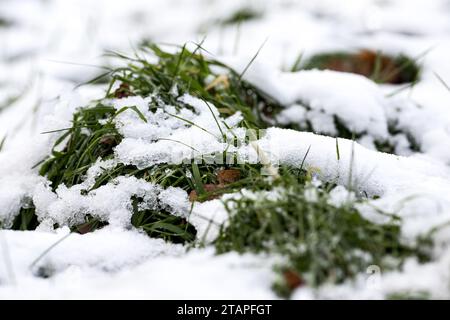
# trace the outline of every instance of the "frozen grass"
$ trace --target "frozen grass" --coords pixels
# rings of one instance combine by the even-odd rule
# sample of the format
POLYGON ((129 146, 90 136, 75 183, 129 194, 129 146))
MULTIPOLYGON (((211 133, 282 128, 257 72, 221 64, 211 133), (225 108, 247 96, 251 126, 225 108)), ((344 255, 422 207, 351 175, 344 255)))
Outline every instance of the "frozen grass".
MULTIPOLYGON (((176 99, 186 93, 196 96, 217 106, 222 115, 227 116, 240 110, 244 116, 244 125, 250 128, 265 127, 254 111, 260 103, 269 103, 268 98, 244 81, 234 71, 217 61, 205 59, 199 52, 200 46, 192 53, 182 46, 180 53, 172 54, 164 51, 152 44, 144 48, 155 54, 160 59, 155 65, 144 59, 127 57, 115 53, 111 54, 127 62, 127 66, 113 70, 92 81, 96 82, 103 77, 112 77, 105 98, 122 98, 132 95, 147 96, 151 94, 156 95, 150 106, 152 112, 161 107, 161 103, 174 106, 179 110, 192 107, 176 99), (213 67, 222 69, 226 74, 217 74, 212 71, 213 67), (113 91, 112 88, 117 81, 121 85, 113 91), (174 95, 172 90, 176 87, 178 94, 174 95)), ((136 112, 142 120, 147 121, 135 106, 125 107, 120 110, 106 104, 103 99, 74 113, 71 127, 55 130, 61 134, 48 158, 37 164, 40 174, 50 180, 53 191, 63 184, 68 187, 81 183, 89 168, 100 158, 104 160, 113 158, 113 148, 120 143, 122 137, 117 131, 114 120, 121 112, 136 112)), ((205 191, 204 185, 217 184, 217 171, 228 167, 197 164, 193 162, 188 170, 183 166, 164 165, 143 169, 120 164, 111 171, 107 170, 97 179, 93 187, 82 191, 86 194, 107 183, 116 177, 126 175, 145 179, 165 187, 171 186, 180 187, 189 192, 196 190, 198 201, 236 190, 252 183, 257 168, 246 165, 238 169, 243 172, 242 179, 238 185, 231 184, 217 188, 211 194, 205 191), (187 171, 195 173, 187 178, 187 171)), ((134 205, 133 226, 141 227, 150 235, 155 236, 159 234, 162 238, 178 241, 192 240, 195 234, 191 226, 180 218, 173 216, 166 212, 139 212, 134 205)), ((33 206, 23 209, 16 219, 13 228, 22 230, 36 228, 36 222, 33 206)), ((75 227, 73 231, 86 232, 103 226, 105 222, 86 217, 86 223, 75 227)), ((137 204, 141 199, 134 199, 133 203, 137 204)))
MULTIPOLYGON (((143 50, 155 55, 159 59, 157 63, 150 63, 146 58, 128 57, 115 53, 110 54, 129 61, 128 66, 114 70, 112 73, 108 73, 112 78, 110 88, 118 81, 127 87, 126 95, 135 95, 146 96, 155 92, 164 103, 173 105, 179 108, 187 108, 176 99, 186 93, 198 97, 215 105, 223 116, 227 116, 239 111, 244 115, 246 127, 262 128, 267 125, 262 119, 260 112, 260 105, 268 106, 276 103, 266 94, 242 79, 242 74, 239 74, 221 62, 204 56, 200 43, 192 53, 184 46, 179 48, 178 52, 170 53, 153 44, 143 46, 143 50), (172 95, 175 88, 178 94, 172 95)), ((108 96, 113 97, 115 93, 108 91, 108 96)), ((153 108, 159 108, 156 100, 153 108)))
POLYGON ((365 271, 369 265, 376 265, 385 270, 400 268, 405 258, 415 255, 422 262, 428 261, 429 241, 424 238, 419 240, 417 247, 409 246, 402 243, 400 228, 400 218, 394 215, 383 214, 390 218, 383 224, 374 223, 362 217, 356 207, 362 200, 353 200, 349 199, 341 204, 332 204, 329 193, 333 186, 316 187, 311 184, 305 184, 305 180, 291 173, 284 173, 274 184, 274 194, 266 194, 254 195, 226 201, 226 205, 231 217, 227 226, 223 226, 215 245, 219 253, 231 251, 279 254, 286 258, 286 262, 276 267, 279 277, 273 288, 282 296, 288 297, 293 290, 304 285, 315 287, 325 283, 341 283, 365 271))
MULTIPOLYGON (((227 193, 237 193, 244 189, 267 196, 253 198, 247 194, 224 201, 231 219, 221 228, 219 237, 214 244, 218 253, 232 251, 276 254, 286 258, 286 263, 276 267, 281 279, 273 287, 281 296, 288 297, 293 290, 301 285, 318 286, 324 283, 341 283, 363 271, 372 263, 387 269, 399 268, 406 257, 416 256, 422 261, 428 260, 426 240, 416 247, 404 245, 400 235, 400 219, 392 214, 385 224, 376 224, 362 217, 356 206, 361 200, 350 200, 340 205, 329 203, 334 185, 312 186, 310 172, 283 166, 279 168, 279 177, 274 180, 261 174, 261 164, 217 165, 193 160, 179 165, 161 164, 143 168, 118 163, 113 169, 104 170, 89 189, 80 191, 85 195, 121 176, 132 176, 164 187, 178 187, 191 194, 191 202, 203 202, 227 193), (224 180, 223 173, 232 170, 234 178, 224 180)), ((282 107, 267 95, 242 79, 242 75, 220 62, 203 56, 201 44, 192 52, 181 46, 178 52, 170 53, 155 45, 147 45, 143 49, 157 57, 157 62, 153 63, 139 56, 129 57, 116 53, 110 53, 126 62, 126 66, 110 71, 93 81, 106 77, 112 78, 104 99, 118 99, 130 96, 153 97, 149 105, 149 111, 154 112, 166 105, 174 106, 178 111, 193 107, 177 99, 187 93, 215 105, 223 118, 239 112, 243 115, 242 127, 253 129, 264 128, 271 124, 264 119, 282 107)), ((40 174, 50 180, 53 191, 62 185, 69 187, 82 183, 87 172, 99 158, 105 160, 114 158, 114 149, 123 139, 114 121, 121 112, 135 112, 143 122, 147 120, 135 105, 116 110, 102 99, 74 113, 71 127, 57 130, 60 134, 50 155, 37 165, 40 174)), ((142 198, 131 197, 132 211, 131 224, 149 235, 177 243, 203 244, 196 241, 196 229, 185 219, 165 210, 141 209, 142 198)), ((18 230, 33 230, 39 225, 32 205, 22 208, 11 228, 18 230)), ((85 233, 104 227, 108 223, 86 214, 85 223, 71 227, 73 232, 85 233)), ((340 137, 354 138, 354 134, 335 118, 340 137)), ((223 153, 224 158, 231 154, 223 153)), ((191 126, 197 125, 186 121, 191 126)))

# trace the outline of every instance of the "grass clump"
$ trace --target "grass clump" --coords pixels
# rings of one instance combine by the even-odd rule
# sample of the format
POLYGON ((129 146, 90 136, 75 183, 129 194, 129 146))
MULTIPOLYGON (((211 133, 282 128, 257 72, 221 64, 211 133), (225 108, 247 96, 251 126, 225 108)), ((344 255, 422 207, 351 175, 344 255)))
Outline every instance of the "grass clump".
MULTIPOLYGON (((240 79, 240 75, 219 62, 206 59, 197 51, 190 52, 183 46, 179 52, 174 54, 164 51, 154 44, 146 47, 159 60, 154 64, 143 58, 131 58, 117 54, 113 55, 126 61, 128 65, 103 75, 112 78, 104 99, 155 95, 149 106, 149 110, 154 112, 166 105, 173 105, 179 110, 192 107, 181 102, 178 98, 187 93, 216 105, 223 116, 227 116, 239 111, 245 116, 244 125, 253 128, 263 126, 257 115, 255 106, 268 101, 261 93, 240 79), (117 89, 112 89, 116 82, 120 84, 117 89)), ((47 177, 51 182, 52 189, 56 190, 61 183, 69 187, 82 182, 89 168, 100 158, 104 160, 112 158, 114 147, 120 143, 123 137, 117 131, 114 120, 120 112, 136 112, 145 122, 146 120, 136 107, 132 106, 117 110, 101 99, 92 106, 79 109, 73 116, 71 127, 60 130, 62 134, 55 143, 50 156, 38 165, 40 174, 47 177)), ((226 185, 218 183, 217 174, 221 169, 232 169, 234 167, 192 163, 187 165, 160 165, 142 169, 120 164, 112 170, 105 170, 90 189, 83 191, 85 195, 119 176, 134 176, 167 187, 179 187, 189 192, 196 192, 196 201, 202 201, 235 190, 240 186, 230 183, 226 185), (218 186, 211 190, 210 185, 218 186)), ((157 235, 175 241, 190 241, 195 237, 191 226, 166 212, 141 212, 134 210, 132 224, 137 227, 141 227, 151 236, 157 235), (180 232, 182 227, 189 231, 180 232)), ((105 221, 100 221, 88 216, 84 225, 74 227, 74 231, 84 232, 94 230, 104 225, 105 221)), ((256 168, 234 168, 245 173, 238 185, 249 184, 256 168)))
POLYGON ((214 246, 220 254, 230 251, 279 254, 286 259, 285 263, 276 267, 280 279, 274 285, 274 290, 283 297, 288 297, 295 288, 304 285, 315 287, 325 283, 340 283, 365 271, 368 266, 377 265, 384 270, 399 267, 405 258, 411 256, 419 256, 423 261, 428 258, 425 249, 407 246, 401 240, 400 219, 393 215, 389 216, 389 221, 379 225, 364 218, 355 206, 357 202, 352 201, 339 205, 331 204, 329 188, 318 188, 298 180, 293 175, 284 175, 275 183, 272 195, 264 194, 227 200, 225 204, 230 216, 227 225, 222 227, 214 246))
POLYGON ((414 60, 404 55, 392 56, 385 55, 381 53, 368 50, 362 50, 356 53, 336 52, 319 54, 312 57, 301 67, 304 69, 318 69, 322 70, 326 69, 344 72, 356 73, 364 76, 378 83, 401 84, 415 82, 419 79, 420 72, 420 68, 414 60))
POLYGON ((33 205, 29 205, 29 206, 21 208, 18 215, 15 218, 11 227, 11 229, 16 230, 26 231, 27 230, 35 230, 38 225, 39 224, 35 213, 35 209, 33 205))
MULTIPOLYGON (((242 75, 217 60, 207 58, 200 52, 201 48, 200 44, 196 50, 190 51, 184 45, 177 53, 170 53, 153 44, 149 44, 143 48, 144 51, 156 56, 158 60, 155 64, 144 58, 132 58, 119 55, 119 57, 129 62, 126 67, 116 69, 109 74, 112 78, 110 89, 116 81, 126 88, 126 95, 133 95, 146 96, 157 93, 159 102, 155 100, 150 109, 160 107, 161 103, 172 105, 178 108, 190 108, 181 102, 177 99, 186 93, 211 103, 215 105, 220 113, 225 117, 240 111, 244 117, 244 125, 253 128, 265 128, 268 124, 261 118, 261 111, 264 106, 277 104, 272 98, 249 83, 242 79, 242 75)), ((107 97, 114 97, 115 93, 108 89, 107 97)))
MULTIPOLYGON (((242 75, 220 62, 206 57, 202 53, 201 43, 192 52, 182 45, 177 52, 169 52, 154 44, 146 44, 142 49, 145 54, 150 54, 157 59, 151 61, 137 54, 134 58, 116 53, 109 53, 125 62, 125 66, 109 71, 92 82, 100 81, 102 77, 111 79, 104 98, 94 102, 92 106, 81 108, 73 114, 72 127, 59 130, 61 134, 48 158, 39 163, 39 173, 49 179, 53 190, 63 183, 68 187, 81 183, 89 168, 100 158, 104 160, 114 157, 114 147, 120 143, 123 137, 119 134, 114 121, 115 117, 122 112, 136 112, 145 121, 137 108, 132 106, 117 110, 104 100, 114 98, 118 99, 130 96, 154 97, 149 106, 149 110, 154 112, 169 104, 180 110, 191 107, 177 99, 187 93, 215 105, 222 116, 226 117, 240 111, 244 119, 242 125, 253 129, 264 128, 271 124, 270 120, 282 107, 266 94, 242 79, 242 75)), ((225 165, 193 163, 178 165, 162 164, 148 168, 140 169, 133 166, 120 164, 112 170, 105 170, 89 190, 84 190, 84 195, 120 176, 134 176, 165 187, 180 187, 192 195, 191 200, 202 201, 217 197, 224 193, 235 192, 243 188, 270 188, 263 182, 258 165, 225 165), (237 170, 240 174, 239 180, 229 183, 221 183, 217 177, 221 170, 237 170)), ((133 225, 138 226, 152 224, 159 218, 176 227, 185 227, 181 220, 166 219, 168 212, 143 212, 134 211, 133 225)), ((92 217, 86 217, 86 222, 80 226, 75 226, 73 230, 80 232, 91 231, 103 226, 106 222, 97 220, 92 217)), ((354 138, 354 134, 341 125, 343 137, 354 138)), ((192 231, 189 236, 180 236, 184 241, 192 238, 192 231)), ((148 234, 155 235, 160 228, 155 228, 148 234)), ((171 232, 166 230, 160 235, 166 237, 165 232, 171 232)), ((179 236, 183 232, 176 232, 179 236)))

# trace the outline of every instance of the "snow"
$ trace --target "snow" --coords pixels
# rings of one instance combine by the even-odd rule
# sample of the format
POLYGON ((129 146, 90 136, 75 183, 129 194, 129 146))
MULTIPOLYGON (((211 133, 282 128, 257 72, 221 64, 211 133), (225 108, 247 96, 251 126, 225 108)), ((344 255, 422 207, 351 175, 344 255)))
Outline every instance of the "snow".
MULTIPOLYGON (((231 137, 223 121, 242 139, 246 130, 239 128, 240 114, 221 120, 215 107, 188 95, 181 97, 193 110, 178 111, 170 104, 154 113, 148 111, 148 104, 154 97, 129 97, 107 101, 117 109, 135 105, 145 117, 146 123, 131 109, 122 112, 114 121, 124 138, 114 151, 114 159, 97 161, 89 170, 83 182, 72 187, 60 186, 53 193, 47 180, 33 167, 47 156, 60 133, 41 133, 70 127, 73 111, 102 96, 106 88, 100 85, 75 86, 105 71, 99 67, 115 65, 114 61, 103 55, 105 50, 132 52, 134 46, 145 39, 176 44, 198 42, 205 38, 203 45, 213 57, 225 60, 239 72, 243 70, 261 45, 266 43, 243 77, 285 106, 277 118, 278 123, 304 125, 308 120, 317 134, 270 127, 257 143, 272 162, 298 166, 303 162, 319 180, 339 183, 329 200, 337 204, 360 194, 380 196, 359 208, 369 218, 375 219, 374 208, 400 215, 403 219, 402 234, 408 240, 450 220, 450 94, 434 73, 450 84, 450 19, 450 1, 407 1, 345 0, 337 7, 332 0, 300 1, 271 1, 137 0, 124 3, 120 1, 6 1, 0 2, 0 14, 14 21, 10 27, 0 27, 0 141, 6 137, 0 156, 0 222, 8 227, 21 207, 33 200, 41 223, 37 231, 0 231, 0 298, 275 298, 270 287, 274 277, 271 266, 274 258, 232 253, 217 257, 211 247, 189 250, 185 247, 150 238, 130 226, 132 195, 144 197, 144 208, 160 208, 188 219, 197 229, 197 237, 209 243, 216 238, 219 224, 226 223, 228 216, 222 201, 231 195, 191 206, 186 192, 178 188, 166 188, 132 177, 120 177, 84 196, 81 191, 92 186, 102 172, 121 163, 143 168, 156 163, 178 163, 196 156, 225 150, 236 151, 244 160, 257 158, 254 147, 246 145, 231 148, 220 131, 231 137), (376 84, 361 76, 330 71, 287 72, 301 52, 307 58, 317 53, 338 50, 370 48, 392 54, 403 53, 416 58, 423 67, 420 82, 395 94, 399 86, 376 84), (86 214, 108 221, 110 226, 85 235, 71 234, 30 267, 36 258, 68 233, 67 227, 83 222, 86 214), (235 26, 221 26, 216 23, 243 7, 257 8, 263 17, 235 26), (361 136, 357 142, 329 137, 337 134, 334 117, 361 136), (374 151, 374 141, 388 141, 394 145, 396 156, 374 151), (420 145, 420 152, 409 149, 410 136, 420 145), (2 109, 3 102, 14 96, 19 98, 2 109), (388 132, 393 122, 400 133, 388 132), (49 278, 39 277, 40 272, 49 273, 49 278), (54 230, 54 222, 64 227, 54 230)), ((293 298, 383 298, 389 293, 403 291, 426 291, 436 298, 450 298, 450 252, 446 247, 450 240, 448 227, 435 234, 435 261, 424 265, 410 259, 401 271, 384 273, 377 279, 362 273, 356 281, 337 286, 325 286, 315 290, 304 288, 295 291, 293 298)))
POLYGON ((184 246, 171 244, 159 239, 153 239, 135 231, 107 227, 86 235, 71 234, 34 265, 30 268, 34 260, 47 248, 65 235, 67 230, 62 230, 56 234, 37 232, 22 232, 2 231, 1 237, 6 238, 8 246, 18 249, 10 251, 13 270, 13 279, 5 279, 5 266, 1 263, 0 296, 4 299, 24 298, 35 299, 53 299, 57 298, 82 299, 116 298, 139 299, 175 299, 200 298, 217 299, 230 297, 241 298, 251 295, 258 299, 276 298, 270 290, 270 285, 273 278, 269 262, 264 257, 240 256, 234 253, 216 257, 211 249, 190 251, 186 254, 184 246), (52 276, 49 280, 32 275, 40 272, 52 276))
POLYGON ((238 113, 218 124, 214 121, 214 117, 219 118, 219 113, 213 105, 211 111, 204 101, 186 94, 178 100, 194 107, 194 112, 187 109, 177 112, 173 106, 166 106, 153 114, 147 108, 142 107, 145 102, 140 98, 119 99, 114 106, 119 110, 124 106, 134 105, 129 101, 138 100, 136 105, 146 117, 146 123, 139 119, 138 115, 130 111, 118 115, 119 130, 124 136, 123 140, 115 149, 116 158, 122 163, 135 165, 139 168, 145 168, 151 165, 161 163, 181 163, 185 160, 205 154, 224 151, 228 146, 227 141, 223 141, 221 132, 227 132, 231 138, 231 133, 224 124, 233 130, 242 118, 238 113), (195 126, 188 124, 195 122, 195 126))

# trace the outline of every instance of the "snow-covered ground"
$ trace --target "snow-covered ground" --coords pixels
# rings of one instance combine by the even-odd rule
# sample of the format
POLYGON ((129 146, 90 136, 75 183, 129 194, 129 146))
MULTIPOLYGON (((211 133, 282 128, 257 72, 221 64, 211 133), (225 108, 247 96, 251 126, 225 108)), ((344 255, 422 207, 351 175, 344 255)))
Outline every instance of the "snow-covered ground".
MULTIPOLYGON (((282 121, 293 122, 308 118, 318 132, 334 134, 333 116, 337 114, 353 131, 364 133, 355 146, 347 140, 339 140, 340 157, 336 159, 336 139, 329 137, 271 127, 259 144, 276 162, 299 166, 311 146, 305 165, 317 169, 320 179, 348 183, 350 174, 357 188, 381 197, 360 210, 369 216, 375 206, 404 217, 402 232, 406 238, 412 238, 450 220, 450 92, 439 78, 450 84, 450 0, 348 0, 336 2, 331 0, 300 1, 286 0, 259 1, 237 0, 146 0, 122 1, 100 0, 0 1, 0 51, 0 142, 5 138, 0 155, 0 221, 9 222, 27 199, 33 199, 41 224, 36 231, 0 230, 0 298, 277 298, 270 288, 274 278, 271 258, 231 253, 217 256, 212 248, 188 250, 184 247, 151 238, 125 225, 130 213, 122 200, 135 193, 156 197, 181 215, 189 204, 187 194, 174 190, 163 191, 132 178, 124 178, 116 185, 104 185, 91 197, 80 197, 80 188, 90 184, 97 174, 96 169, 113 164, 101 163, 90 169, 84 185, 50 191, 47 181, 31 168, 49 153, 56 136, 40 133, 67 127, 75 109, 104 94, 105 85, 75 86, 100 74, 103 66, 114 63, 103 53, 108 50, 130 52, 141 41, 181 44, 204 41, 202 46, 212 55, 225 61, 237 70, 243 70, 262 45, 262 50, 243 77, 287 107, 280 115, 282 121), (402 53, 417 59, 423 68, 419 83, 395 94, 402 86, 378 85, 361 76, 329 71, 287 72, 301 52, 307 58, 319 52, 338 50, 356 50, 361 48, 379 50, 391 54, 402 53), (69 235, 68 227, 52 230, 53 223, 67 224, 82 210, 91 210, 109 221, 110 225, 93 233, 69 235), (389 138, 388 123, 395 120, 399 129, 411 134, 421 147, 421 152, 413 152, 406 146, 406 135, 392 136, 397 156, 374 151, 374 140, 389 138), (217 21, 226 19, 239 9, 251 7, 262 16, 239 25, 220 26, 217 21), (300 100, 312 107, 307 111, 296 103, 300 100), (51 277, 43 277, 42 270, 51 270, 51 277)), ((382 298, 389 293, 426 291, 436 298, 450 298, 450 229, 444 228, 435 235, 435 260, 422 266, 413 260, 408 261, 402 271, 361 274, 355 281, 317 289, 299 288, 292 298, 382 298)), ((144 167, 185 150, 181 147, 173 149, 165 142, 149 143, 145 138, 172 130, 179 140, 195 137, 195 147, 203 152, 217 151, 222 146, 210 136, 199 138, 198 128, 180 129, 175 121, 160 119, 147 112, 143 98, 130 97, 113 103, 117 109, 132 101, 156 129, 139 124, 134 113, 122 113, 118 120, 124 139, 116 150, 116 161, 144 167)), ((192 222, 200 233, 211 232, 200 217, 206 216, 221 222, 224 218, 220 199, 196 205, 192 222)), ((211 132, 220 134, 204 103, 186 95, 185 100, 199 112, 185 115, 211 132)), ((230 117, 227 121, 232 128, 238 121, 230 117)), ((237 152, 252 153, 244 148, 237 152)))

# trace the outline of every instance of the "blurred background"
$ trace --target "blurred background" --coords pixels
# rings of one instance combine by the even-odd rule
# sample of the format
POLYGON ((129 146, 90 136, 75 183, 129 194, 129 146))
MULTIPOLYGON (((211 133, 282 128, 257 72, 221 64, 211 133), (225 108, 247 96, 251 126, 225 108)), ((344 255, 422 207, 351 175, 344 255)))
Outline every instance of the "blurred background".
MULTIPOLYGON (((104 53, 109 50, 130 53, 144 43, 149 42, 177 44, 200 43, 211 54, 217 56, 228 56, 250 60, 264 43, 264 47, 258 55, 258 61, 286 71, 294 70, 299 58, 305 59, 318 53, 342 50, 347 51, 366 49, 389 54, 405 54, 413 59, 420 58, 424 67, 422 77, 436 83, 434 72, 438 70, 442 78, 450 77, 450 64, 442 65, 450 51, 450 0, 347 0, 343 1, 323 0, 270 0, 265 1, 235 0, 133 0, 123 1, 101 0, 0 0, 0 138, 8 136, 7 144, 14 136, 33 133, 38 117, 30 116, 41 113, 46 103, 51 103, 66 91, 72 91, 76 85, 90 80, 103 72, 100 67, 115 64, 104 53)), ((436 99, 427 93, 428 82, 414 91, 415 97, 421 104, 433 104, 436 99)), ((82 88, 86 91, 95 90, 94 86, 82 88)))

